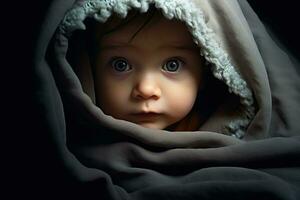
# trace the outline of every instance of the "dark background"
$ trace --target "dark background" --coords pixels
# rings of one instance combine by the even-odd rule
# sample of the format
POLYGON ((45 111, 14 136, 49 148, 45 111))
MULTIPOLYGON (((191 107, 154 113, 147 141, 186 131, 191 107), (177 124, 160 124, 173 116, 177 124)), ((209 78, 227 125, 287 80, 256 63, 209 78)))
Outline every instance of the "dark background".
POLYGON ((288 0, 284 1, 260 0, 248 0, 248 1, 262 21, 264 22, 279 39, 291 52, 295 57, 300 58, 300 11, 298 5, 298 1, 288 0))
MULTIPOLYGON (((8 191, 9 193, 23 196, 22 194, 34 192, 38 193, 42 192, 49 195, 63 189, 66 173, 61 169, 61 165, 58 161, 46 132, 43 128, 43 124, 40 120, 36 110, 36 106, 32 101, 32 94, 34 87, 32 80, 32 59, 36 40, 44 17, 51 1, 49 0, 34 0, 32 1, 12 2, 16 5, 3 6, 3 8, 11 8, 9 14, 5 13, 4 24, 2 24, 2 34, 4 33, 5 58, 3 60, 6 66, 4 72, 7 68, 11 75, 7 75, 8 80, 5 86, 8 85, 8 90, 3 99, 8 100, 4 105, 4 110, 8 113, 2 114, 9 122, 4 121, 4 126, 8 126, 2 135, 12 137, 7 144, 5 155, 8 154, 9 172, 7 172, 8 179, 7 184, 11 184, 13 188, 18 188, 18 190, 13 192, 8 191)), ((296 1, 292 0, 279 1, 269 0, 248 0, 262 21, 267 25, 294 56, 300 59, 300 37, 299 22, 300 16, 296 1)))

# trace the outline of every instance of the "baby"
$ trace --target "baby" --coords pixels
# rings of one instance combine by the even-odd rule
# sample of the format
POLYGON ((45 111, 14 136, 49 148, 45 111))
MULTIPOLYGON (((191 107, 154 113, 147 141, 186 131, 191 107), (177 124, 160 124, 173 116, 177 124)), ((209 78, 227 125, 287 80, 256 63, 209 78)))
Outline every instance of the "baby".
POLYGON ((148 128, 182 131, 192 130, 196 130, 204 120, 194 106, 198 95, 198 91, 202 89, 204 85, 203 70, 204 60, 200 55, 199 47, 195 44, 192 37, 184 23, 177 20, 168 20, 156 8, 152 8, 146 14, 142 14, 135 11, 130 12, 126 18, 122 19, 117 16, 111 17, 106 23, 102 24, 94 21, 89 24, 87 32, 87 43, 95 93, 95 103, 102 109, 105 114, 113 116, 115 118, 132 122, 148 128))

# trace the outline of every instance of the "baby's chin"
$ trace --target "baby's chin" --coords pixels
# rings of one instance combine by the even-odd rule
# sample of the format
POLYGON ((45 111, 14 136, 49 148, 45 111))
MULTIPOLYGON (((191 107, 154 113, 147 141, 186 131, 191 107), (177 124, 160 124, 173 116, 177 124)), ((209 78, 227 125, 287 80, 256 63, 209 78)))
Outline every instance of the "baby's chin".
POLYGON ((168 128, 168 124, 164 124, 159 122, 138 122, 140 123, 136 123, 139 125, 146 128, 155 129, 162 130, 166 128, 167 126, 168 128))

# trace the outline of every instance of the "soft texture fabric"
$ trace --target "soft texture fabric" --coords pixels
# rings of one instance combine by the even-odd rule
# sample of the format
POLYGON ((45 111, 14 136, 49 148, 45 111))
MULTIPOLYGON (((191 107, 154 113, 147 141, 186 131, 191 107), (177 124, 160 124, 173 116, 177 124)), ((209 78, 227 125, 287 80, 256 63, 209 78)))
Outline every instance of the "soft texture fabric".
POLYGON ((300 199, 300 175, 299 171, 300 141, 300 126, 297 119, 300 113, 300 81, 294 65, 287 53, 280 49, 268 34, 258 18, 245 0, 216 1, 202 0, 187 1, 173 0, 164 1, 158 0, 133 1, 127 0, 115 1, 111 0, 79 1, 54 1, 41 32, 35 56, 35 75, 39 86, 36 92, 49 131, 56 142, 56 149, 65 169, 72 177, 73 182, 85 188, 90 188, 101 199, 214 199, 300 199), (88 86, 82 84, 81 77, 78 77, 67 59, 68 45, 72 38, 72 33, 85 28, 84 19, 88 17, 104 22, 113 12, 125 17, 129 8, 140 10, 146 12, 150 4, 154 4, 168 19, 177 18, 186 24, 201 50, 200 54, 204 56, 215 78, 221 80, 228 89, 228 99, 224 99, 222 109, 217 109, 197 131, 175 132, 147 129, 126 121, 118 120, 104 114, 93 102, 93 98, 88 86))

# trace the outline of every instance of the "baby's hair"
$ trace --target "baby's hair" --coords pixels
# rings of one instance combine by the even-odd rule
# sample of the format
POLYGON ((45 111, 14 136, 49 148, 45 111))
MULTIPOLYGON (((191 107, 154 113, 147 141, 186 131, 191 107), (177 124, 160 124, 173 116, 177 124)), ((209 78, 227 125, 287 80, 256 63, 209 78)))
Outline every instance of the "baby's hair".
POLYGON ((133 35, 129 41, 130 42, 134 39, 139 32, 148 24, 149 24, 151 20, 152 20, 154 16, 157 11, 154 7, 151 7, 149 12, 149 16, 147 17, 145 21, 140 27, 133 35))
MULTIPOLYGON (((132 10, 123 21, 118 15, 115 15, 111 18, 116 18, 120 19, 120 23, 115 26, 109 30, 102 32, 100 36, 102 37, 112 33, 118 30, 127 25, 131 22, 140 17, 141 13, 140 12, 136 10, 132 10)), ((86 22, 88 28, 87 29, 86 34, 87 40, 87 45, 88 49, 94 49, 96 47, 94 45, 96 44, 95 39, 96 26, 101 26, 101 27, 105 26, 105 23, 101 24, 93 19, 87 19, 86 22)), ((153 6, 155 5, 151 5, 147 13, 144 21, 141 25, 137 30, 137 31, 133 33, 132 37, 129 39, 128 43, 130 43, 138 34, 141 31, 149 24, 154 17, 157 12, 158 14, 158 10, 153 6)))
MULTIPOLYGON (((130 43, 137 35, 140 31, 150 23, 154 16, 158 11, 154 6, 151 6, 149 9, 149 11, 147 13, 148 16, 146 18, 144 22, 132 36, 128 42, 130 43)), ((109 34, 119 29, 128 24, 139 16, 140 13, 136 11, 135 11, 133 16, 128 18, 127 20, 123 21, 115 27, 108 31, 104 33, 103 34, 102 36, 109 34)))

